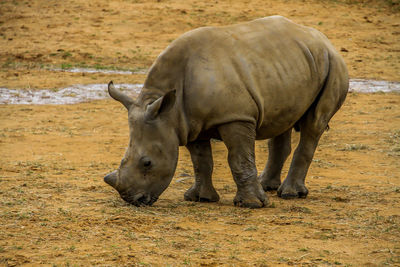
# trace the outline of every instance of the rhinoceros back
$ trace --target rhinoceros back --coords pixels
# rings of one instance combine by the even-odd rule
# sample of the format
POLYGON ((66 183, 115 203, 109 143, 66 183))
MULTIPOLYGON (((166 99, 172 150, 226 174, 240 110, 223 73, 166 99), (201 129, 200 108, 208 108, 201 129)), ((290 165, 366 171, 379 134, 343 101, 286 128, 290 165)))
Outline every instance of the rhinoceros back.
POLYGON ((173 42, 158 58, 149 73, 145 86, 167 91, 174 87, 180 92, 182 108, 192 125, 192 140, 200 132, 224 123, 235 121, 247 121, 255 123, 262 139, 277 135, 295 124, 313 103, 321 91, 329 73, 330 60, 344 62, 326 37, 321 33, 314 29, 296 24, 285 18, 278 16, 273 16, 235 25, 222 27, 204 27, 186 33, 173 42))

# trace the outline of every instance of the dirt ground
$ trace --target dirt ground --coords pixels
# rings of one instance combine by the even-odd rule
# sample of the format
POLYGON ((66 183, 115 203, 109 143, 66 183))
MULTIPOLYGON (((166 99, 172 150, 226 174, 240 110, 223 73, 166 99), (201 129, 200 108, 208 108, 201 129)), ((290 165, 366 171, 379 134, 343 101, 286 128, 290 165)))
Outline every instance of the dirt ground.
MULTIPOLYGON (((248 266, 302 265, 307 266, 400 266, 400 95, 393 93, 360 94, 351 92, 342 108, 330 123, 331 129, 323 135, 306 180, 310 193, 307 199, 282 200, 273 192, 268 194, 272 204, 267 208, 256 210, 234 207, 232 202, 236 188, 226 161, 227 152, 223 143, 214 141, 214 184, 221 197, 219 203, 193 203, 183 201, 183 194, 193 181, 193 172, 188 151, 181 147, 178 166, 172 183, 153 206, 139 208, 125 204, 113 189, 103 182, 103 176, 117 167, 128 142, 128 130, 126 111, 118 102, 107 100, 71 105, 0 105, 0 265, 107 266, 184 266, 248 266)), ((39 1, 12 1, 0 2, 0 87, 27 89, 58 88, 72 84, 105 83, 112 79, 117 83, 142 83, 146 75, 87 74, 62 72, 51 69, 79 67, 137 70, 147 69, 155 58, 171 41, 184 32, 200 26, 230 24, 276 14, 287 16, 296 22, 317 28, 326 34, 345 58, 351 77, 400 81, 400 17, 398 1, 308 1, 281 0, 271 1, 181 1, 147 0, 39 1)), ((257 168, 262 171, 268 155, 266 141, 256 143, 257 168)), ((298 134, 293 135, 293 149, 297 144, 298 134)), ((287 174, 287 163, 282 174, 287 174)))

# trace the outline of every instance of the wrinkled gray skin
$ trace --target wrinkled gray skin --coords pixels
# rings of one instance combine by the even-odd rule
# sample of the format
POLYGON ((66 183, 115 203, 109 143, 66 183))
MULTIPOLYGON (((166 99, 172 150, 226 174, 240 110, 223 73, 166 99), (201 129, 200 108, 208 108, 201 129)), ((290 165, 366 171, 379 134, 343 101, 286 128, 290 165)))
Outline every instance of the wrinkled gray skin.
POLYGON ((213 162, 210 143, 211 138, 220 139, 226 144, 228 151, 228 160, 234 180, 237 185, 237 193, 234 199, 235 205, 253 208, 264 207, 268 202, 264 191, 277 190, 279 197, 286 198, 306 197, 308 193, 305 183, 305 178, 319 140, 331 118, 342 105, 348 90, 348 75, 345 63, 325 36, 314 29, 298 25, 280 16, 272 16, 237 25, 222 27, 204 27, 186 33, 173 42, 157 59, 150 69, 142 91, 136 101, 116 90, 111 82, 109 86, 109 94, 128 108, 130 133, 129 146, 119 168, 105 177, 105 181, 116 189, 124 200, 137 206, 152 204, 169 185, 176 169, 179 146, 186 146, 190 152, 195 172, 195 184, 183 195, 186 201, 219 201, 219 196, 212 183, 213 162), (269 157, 264 171, 257 177, 254 147, 257 139, 269 139, 269 157), (282 166, 291 152, 291 137, 292 127, 300 132, 300 140, 293 157, 287 177, 282 184, 280 178, 282 166))

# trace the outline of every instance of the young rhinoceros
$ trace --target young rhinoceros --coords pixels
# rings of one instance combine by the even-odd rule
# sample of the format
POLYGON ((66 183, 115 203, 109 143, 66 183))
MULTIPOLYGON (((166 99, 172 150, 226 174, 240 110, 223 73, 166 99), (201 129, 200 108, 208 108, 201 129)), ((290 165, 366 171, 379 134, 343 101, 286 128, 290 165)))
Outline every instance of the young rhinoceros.
POLYGON ((109 94, 127 108, 129 116, 130 137, 129 146, 119 168, 103 179, 118 191, 123 199, 136 206, 153 204, 170 183, 176 168, 179 146, 186 146, 190 152, 195 172, 195 184, 183 195, 186 201, 218 201, 219 197, 212 183, 213 162, 210 143, 210 138, 221 139, 227 145, 229 166, 237 186, 237 193, 234 199, 235 205, 253 208, 264 207, 268 202, 264 190, 278 190, 278 195, 283 198, 307 197, 308 191, 305 184, 305 178, 319 140, 330 120, 344 102, 348 89, 348 74, 344 61, 326 37, 317 30, 299 25, 281 16, 273 16, 231 26, 199 28, 186 33, 174 41, 159 56, 150 69, 142 90, 136 101, 114 88, 113 83, 109 84, 109 94), (256 139, 269 139, 269 157, 264 171, 257 177, 254 148, 256 139), (280 178, 282 166, 291 152, 291 137, 292 127, 300 132, 300 142, 295 152, 287 177, 282 184, 280 178))

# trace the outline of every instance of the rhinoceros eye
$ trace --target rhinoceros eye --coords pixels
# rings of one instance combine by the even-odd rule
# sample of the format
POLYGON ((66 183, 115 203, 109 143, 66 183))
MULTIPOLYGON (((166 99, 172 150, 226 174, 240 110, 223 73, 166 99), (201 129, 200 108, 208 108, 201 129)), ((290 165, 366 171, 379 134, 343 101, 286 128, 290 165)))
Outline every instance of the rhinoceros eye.
POLYGON ((150 169, 152 167, 152 163, 150 159, 147 157, 142 157, 140 161, 143 168, 146 170, 150 169))
POLYGON ((144 162, 143 165, 145 167, 150 167, 151 166, 151 162, 152 161, 148 160, 144 162))

